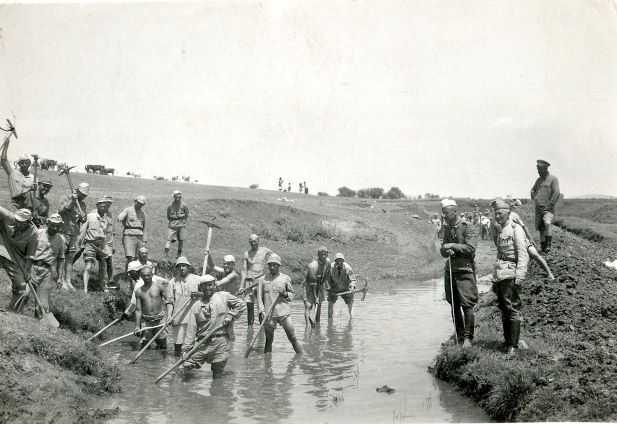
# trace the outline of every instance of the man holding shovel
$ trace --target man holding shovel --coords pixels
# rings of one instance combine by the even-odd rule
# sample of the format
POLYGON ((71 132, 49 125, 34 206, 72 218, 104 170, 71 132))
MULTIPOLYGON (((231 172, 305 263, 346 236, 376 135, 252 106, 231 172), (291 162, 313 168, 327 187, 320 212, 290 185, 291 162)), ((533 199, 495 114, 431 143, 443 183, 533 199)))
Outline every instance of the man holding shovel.
POLYGON ((23 208, 18 210, 14 213, 0 206, 0 267, 4 269, 8 275, 12 286, 12 299, 9 307, 12 311, 19 312, 27 300, 29 290, 26 282, 31 278, 32 257, 35 255, 38 243, 38 237, 36 228, 32 222, 32 214, 30 210, 23 208))
POLYGON ((27 155, 23 155, 17 159, 17 170, 14 169, 10 163, 7 156, 11 135, 15 135, 14 128, 12 127, 7 130, 8 134, 0 148, 0 164, 8 176, 8 185, 11 198, 17 208, 24 208, 32 210, 33 206, 32 196, 36 188, 34 178, 29 170, 32 163, 30 159, 27 155))
POLYGON ((90 185, 82 181, 73 192, 65 197, 60 205, 59 212, 64 223, 63 232, 67 244, 65 253, 66 257, 65 264, 64 280, 62 284, 62 288, 68 290, 75 290, 72 284, 72 274, 74 258, 77 252, 77 246, 80 233, 80 225, 86 221, 86 205, 84 201, 89 193, 90 185))
POLYGON ((314 324, 320 322, 321 304, 325 298, 324 294, 325 284, 328 280, 330 276, 331 267, 331 263, 328 257, 328 249, 324 246, 320 246, 317 252, 317 259, 313 261, 308 265, 304 283, 304 292, 305 324, 308 326, 311 322, 314 324), (313 308, 315 308, 314 315, 314 320, 311 315, 313 312, 313 308))
POLYGON ((256 279, 264 275, 267 260, 272 251, 266 247, 259 246, 259 237, 255 234, 251 234, 249 238, 250 249, 244 253, 242 264, 242 269, 240 289, 246 292, 244 300, 247 304, 247 316, 248 326, 252 326, 254 322, 254 305, 256 292, 256 288, 249 290, 250 286, 253 285, 256 279))
POLYGON ((463 348, 470 347, 473 339, 475 323, 474 307, 478 301, 478 292, 475 273, 475 251, 477 240, 477 235, 473 229, 473 225, 460 218, 457 213, 457 205, 455 201, 450 199, 444 199, 441 203, 444 219, 442 244, 440 250, 441 256, 448 259, 445 264, 444 279, 446 299, 451 306, 456 335, 457 344, 463 342, 463 348))

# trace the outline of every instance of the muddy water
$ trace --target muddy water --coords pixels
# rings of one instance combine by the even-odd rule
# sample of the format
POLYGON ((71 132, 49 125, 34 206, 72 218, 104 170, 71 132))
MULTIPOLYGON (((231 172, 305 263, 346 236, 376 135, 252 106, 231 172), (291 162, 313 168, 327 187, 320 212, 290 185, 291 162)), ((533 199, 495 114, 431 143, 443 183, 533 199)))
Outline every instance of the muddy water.
MULTIPOLYGON (((108 351, 118 362, 123 373, 124 391, 96 406, 107 408, 119 406, 121 411, 112 423, 178 423, 202 421, 208 423, 297 423, 388 422, 395 423, 436 421, 443 422, 462 421, 481 422, 490 420, 478 407, 446 385, 433 378, 427 370, 441 343, 452 332, 448 305, 442 300, 443 290, 441 281, 428 281, 385 293, 369 293, 365 302, 356 299, 353 322, 348 322, 346 306, 340 300, 336 305, 333 323, 323 322, 316 329, 304 331, 303 307, 301 303, 293 303, 293 317, 297 333, 304 343, 305 355, 296 357, 281 328, 277 329, 272 356, 254 352, 247 360, 242 356, 248 339, 245 318, 236 323, 236 340, 226 377, 213 381, 208 367, 185 374, 170 375, 157 386, 152 383, 160 373, 174 362, 173 355, 163 358, 160 352, 151 350, 134 366, 124 365, 134 355, 129 344, 111 345, 108 351), (393 394, 377 393, 375 388, 385 384, 396 389, 393 394)), ((263 348, 264 339, 260 338, 257 346, 263 348)), ((326 316, 325 304, 321 315, 326 316)))

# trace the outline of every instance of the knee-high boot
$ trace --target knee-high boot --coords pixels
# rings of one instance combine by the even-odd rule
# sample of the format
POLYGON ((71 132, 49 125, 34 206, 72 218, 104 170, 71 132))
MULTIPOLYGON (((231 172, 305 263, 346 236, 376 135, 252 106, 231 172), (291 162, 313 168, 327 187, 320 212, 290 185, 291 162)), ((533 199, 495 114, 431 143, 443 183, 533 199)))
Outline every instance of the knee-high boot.
POLYGON ((502 315, 502 322, 504 337, 504 343, 507 349, 509 347, 511 339, 511 321, 507 318, 502 315))
POLYGON ((520 321, 512 321, 511 323, 510 346, 515 347, 513 348, 518 348, 520 335, 520 321))
POLYGON ((254 321, 254 303, 247 303, 247 317, 248 325, 251 326, 253 325, 254 321))
POLYGON ((475 324, 475 316, 473 308, 468 308, 463 310, 464 316, 464 337, 473 340, 474 336, 475 324))

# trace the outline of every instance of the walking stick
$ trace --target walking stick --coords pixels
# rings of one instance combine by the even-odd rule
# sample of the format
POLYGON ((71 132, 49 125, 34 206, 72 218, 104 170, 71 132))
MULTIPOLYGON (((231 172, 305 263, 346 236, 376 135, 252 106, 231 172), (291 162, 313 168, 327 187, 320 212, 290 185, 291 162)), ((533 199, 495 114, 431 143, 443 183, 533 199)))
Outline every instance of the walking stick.
POLYGON ((169 320, 165 323, 163 325, 137 354, 134 359, 129 362, 129 364, 135 363, 143 354, 148 348, 176 317, 180 315, 181 311, 182 313, 188 305, 193 303, 193 299, 189 298, 185 302, 182 306, 177 312, 173 314, 171 320, 169 320))
POLYGON ((279 295, 270 306, 261 324, 250 343, 245 353, 245 358, 248 358, 252 349, 252 348, 265 324, 270 318, 274 310, 275 305, 278 303, 281 298, 280 293, 279 295))
POLYGON ((91 341, 92 340, 101 334, 106 330, 117 323, 121 321, 122 321, 123 318, 121 317, 112 321, 112 322, 105 326, 89 338, 88 337, 87 341, 91 341))
POLYGON ((193 346, 193 348, 188 352, 171 367, 157 378, 154 383, 157 384, 166 376, 181 365, 192 356, 196 353, 200 346, 204 343, 217 331, 225 327, 222 325, 211 330, 193 346))
POLYGON ((141 328, 139 331, 135 332, 130 332, 126 334, 107 341, 98 345, 98 347, 102 347, 125 338, 137 334, 135 333, 140 333, 146 331, 160 328, 161 327, 165 325, 163 324, 159 324, 159 325, 148 327, 141 328))
POLYGON ((456 343, 458 346, 459 342, 459 337, 458 330, 456 324, 455 318, 454 303, 454 296, 453 287, 452 276, 451 259, 451 255, 448 259, 449 277, 449 281, 451 297, 451 303, 450 301, 451 311, 452 321, 454 326, 456 339, 456 343))

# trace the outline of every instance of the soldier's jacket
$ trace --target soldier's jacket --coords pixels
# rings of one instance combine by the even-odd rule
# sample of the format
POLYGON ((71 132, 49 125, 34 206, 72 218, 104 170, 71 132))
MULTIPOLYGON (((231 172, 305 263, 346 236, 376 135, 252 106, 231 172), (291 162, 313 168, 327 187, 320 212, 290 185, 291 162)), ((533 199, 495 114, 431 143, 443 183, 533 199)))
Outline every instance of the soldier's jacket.
MULTIPOLYGON (((443 246, 448 243, 454 243, 464 245, 460 251, 456 250, 453 256, 451 256, 451 267, 452 271, 458 271, 475 272, 475 250, 477 243, 477 234, 472 225, 466 221, 458 218, 456 224, 451 226, 445 221, 442 228, 443 234, 442 246, 440 252, 443 257, 447 257, 446 250, 443 246)), ((444 269, 449 270, 447 262, 444 269)))
POLYGON ((189 210, 187 206, 183 203, 177 207, 173 202, 167 209, 167 218, 169 222, 168 224, 169 228, 176 228, 185 227, 189 216, 189 210))
POLYGON ((538 177, 531 190, 531 197, 534 201, 536 206, 540 207, 544 210, 553 212, 554 208, 560 197, 560 192, 558 179, 550 174, 545 177, 538 177))
POLYGON ((496 238, 497 251, 497 260, 495 264, 493 277, 494 281, 501 281, 507 279, 523 280, 526 276, 529 261, 527 237, 522 226, 514 222, 510 219, 504 224, 496 238))
POLYGON ((207 303, 201 300, 197 300, 190 309, 188 316, 188 324, 185 342, 186 347, 194 344, 198 332, 204 333, 210 330, 221 326, 226 316, 232 318, 232 323, 225 328, 218 330, 222 333, 226 333, 230 340, 234 340, 233 326, 233 322, 244 310, 247 307, 243 301, 227 292, 220 291, 213 294, 207 303))

